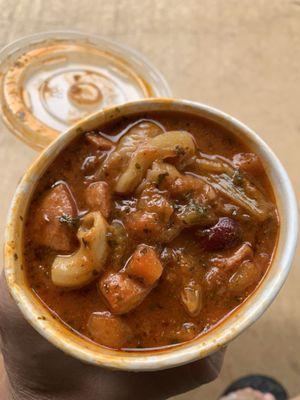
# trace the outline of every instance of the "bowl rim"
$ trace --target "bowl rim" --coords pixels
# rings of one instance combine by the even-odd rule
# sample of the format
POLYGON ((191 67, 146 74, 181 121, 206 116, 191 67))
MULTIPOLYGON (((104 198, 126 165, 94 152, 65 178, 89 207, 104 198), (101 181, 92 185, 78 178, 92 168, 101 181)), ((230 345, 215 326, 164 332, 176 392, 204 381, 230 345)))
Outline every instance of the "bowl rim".
MULTIPOLYGON (((26 172, 18 186, 12 201, 8 216, 5 234, 4 257, 4 270, 9 289, 18 306, 26 319, 40 334, 57 347, 69 354, 85 362, 114 369, 144 371, 163 369, 182 365, 204 357, 216 351, 227 344, 257 320, 273 301, 287 277, 296 248, 298 228, 298 214, 296 197, 289 178, 283 166, 268 145, 251 129, 235 118, 213 107, 200 103, 188 100, 164 98, 150 98, 126 103, 99 111, 86 118, 70 128, 41 153, 26 172), (248 142, 257 147, 260 157, 267 168, 267 174, 274 190, 278 207, 279 200, 282 211, 280 218, 280 234, 279 241, 272 264, 267 274, 253 294, 235 311, 207 333, 189 342, 162 350, 131 352, 107 349, 82 338, 78 345, 78 336, 66 329, 59 331, 55 323, 41 318, 36 304, 29 295, 24 280, 22 284, 18 283, 18 274, 20 274, 18 256, 22 256, 21 252, 22 248, 20 237, 17 231, 17 226, 23 228, 23 221, 20 221, 18 213, 30 196, 26 195, 29 189, 34 190, 36 183, 46 168, 53 160, 68 144, 72 139, 79 135, 102 118, 98 125, 103 124, 115 116, 116 119, 122 115, 128 115, 147 111, 145 110, 170 110, 191 112, 211 119, 229 129, 235 130, 234 134, 241 133, 248 142)), ((39 307, 45 309, 40 303, 39 307)))

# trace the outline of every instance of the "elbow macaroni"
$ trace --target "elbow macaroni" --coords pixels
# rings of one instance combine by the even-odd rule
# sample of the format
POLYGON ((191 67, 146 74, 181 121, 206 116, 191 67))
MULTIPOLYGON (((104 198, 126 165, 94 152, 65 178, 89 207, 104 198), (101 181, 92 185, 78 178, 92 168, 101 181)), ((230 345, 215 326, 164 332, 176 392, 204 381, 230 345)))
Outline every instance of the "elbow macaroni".
POLYGON ((79 249, 73 254, 68 256, 60 255, 56 256, 51 268, 51 276, 53 283, 57 286, 69 288, 74 288, 84 286, 94 279, 102 269, 106 261, 108 249, 107 238, 106 240, 107 225, 106 221, 100 212, 90 212, 83 218, 77 234, 80 245, 79 249))
POLYGON ((171 157, 177 157, 182 160, 187 160, 195 154, 195 146, 194 141, 190 133, 183 131, 171 131, 159 135, 149 140, 145 146, 140 146, 133 154, 125 171, 121 175, 117 181, 115 188, 116 193, 125 194, 132 192, 139 184, 145 175, 147 170, 155 160, 162 160, 171 157))

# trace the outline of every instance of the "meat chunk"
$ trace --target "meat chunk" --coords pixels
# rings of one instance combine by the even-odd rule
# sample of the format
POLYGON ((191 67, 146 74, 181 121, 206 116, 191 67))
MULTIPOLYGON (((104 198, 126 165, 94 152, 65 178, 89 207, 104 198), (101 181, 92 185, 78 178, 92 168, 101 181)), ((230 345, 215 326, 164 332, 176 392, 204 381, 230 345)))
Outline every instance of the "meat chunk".
POLYGON ((90 184, 87 188, 85 194, 86 202, 91 212, 92 211, 100 211, 105 218, 109 217, 112 207, 112 203, 111 192, 108 184, 104 181, 95 182, 90 184))
POLYGON ((96 149, 103 150, 109 150, 113 147, 113 143, 110 141, 101 136, 101 134, 94 132, 90 132, 86 134, 86 138, 89 143, 93 145, 96 149))
POLYGON ((163 269, 162 265, 153 248, 149 246, 145 245, 140 245, 133 254, 125 270, 129 276, 134 278, 142 282, 146 286, 151 286, 155 284, 161 276, 163 269))
POLYGON ((103 345, 111 348, 115 348, 119 349, 132 337, 132 333, 131 329, 127 323, 120 317, 114 316, 108 311, 98 312, 92 313, 88 321, 88 330, 93 340, 103 345))
POLYGON ((163 231, 164 227, 159 218, 158 214, 154 213, 146 212, 139 210, 140 211, 133 212, 127 215, 124 219, 124 225, 127 230, 129 235, 136 239, 140 239, 149 241, 153 240, 157 240, 157 239, 163 231))
POLYGON ((74 230, 73 222, 77 215, 77 207, 72 194, 68 186, 64 183, 60 183, 52 188, 42 197, 35 210, 35 217, 33 221, 33 237, 36 244, 48 247, 58 252, 70 252, 73 250, 76 243, 76 238, 74 230))
POLYGON ((149 292, 151 288, 145 286, 136 280, 131 278, 123 271, 116 273, 108 273, 103 276, 99 283, 100 292, 101 292, 108 306, 112 313, 117 314, 122 314, 127 313, 136 307, 142 302, 149 292))
POLYGON ((105 299, 111 311, 116 314, 123 314, 129 312, 140 304, 152 289, 162 274, 163 269, 161 263, 156 254, 153 248, 145 245, 139 245, 127 265, 118 273, 108 273, 101 278, 99 285, 100 291, 105 299))
POLYGON ((160 219, 164 222, 168 222, 170 218, 173 213, 173 208, 165 196, 156 188, 151 185, 145 188, 141 194, 137 205, 139 210, 155 213, 159 215, 160 219))

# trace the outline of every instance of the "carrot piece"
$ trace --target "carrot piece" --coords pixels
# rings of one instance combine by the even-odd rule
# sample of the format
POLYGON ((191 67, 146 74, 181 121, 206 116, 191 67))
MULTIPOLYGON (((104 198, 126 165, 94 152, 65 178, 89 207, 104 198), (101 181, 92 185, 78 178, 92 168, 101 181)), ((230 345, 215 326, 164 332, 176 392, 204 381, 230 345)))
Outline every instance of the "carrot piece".
POLYGON ((133 254, 128 264, 125 269, 128 275, 142 281, 146 286, 150 286, 154 284, 160 277, 162 273, 163 269, 162 265, 153 248, 149 246, 145 245, 140 245, 133 254))

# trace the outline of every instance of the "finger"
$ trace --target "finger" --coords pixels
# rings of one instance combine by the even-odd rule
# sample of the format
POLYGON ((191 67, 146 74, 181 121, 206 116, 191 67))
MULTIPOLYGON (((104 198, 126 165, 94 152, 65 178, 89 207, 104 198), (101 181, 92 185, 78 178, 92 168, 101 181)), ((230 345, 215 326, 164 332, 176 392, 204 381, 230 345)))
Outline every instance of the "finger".
POLYGON ((213 380, 217 377, 222 366, 225 350, 226 349, 222 349, 210 356, 195 362, 183 366, 161 371, 146 373, 143 374, 143 378, 138 383, 141 388, 143 387, 146 393, 152 393, 154 399, 163 399, 189 391, 213 380))

